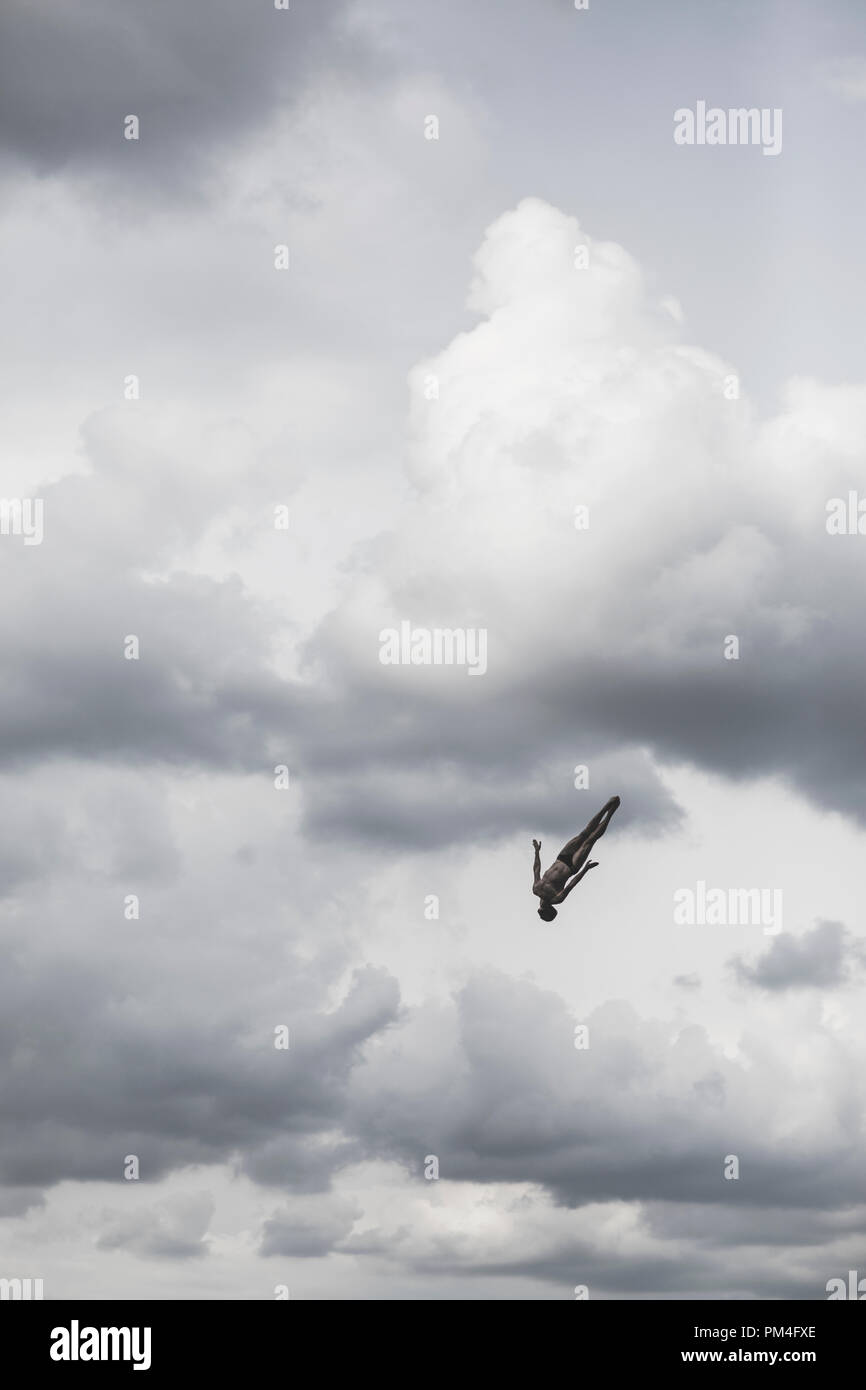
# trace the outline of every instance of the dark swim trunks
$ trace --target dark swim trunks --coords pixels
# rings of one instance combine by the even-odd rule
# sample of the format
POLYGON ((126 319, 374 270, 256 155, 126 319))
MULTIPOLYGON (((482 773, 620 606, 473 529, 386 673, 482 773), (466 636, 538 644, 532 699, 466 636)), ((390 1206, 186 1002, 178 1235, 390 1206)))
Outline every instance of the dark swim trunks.
POLYGON ((586 839, 586 835, 582 834, 574 838, 564 846, 557 856, 557 862, 562 862, 572 869, 574 855, 581 849, 586 839))

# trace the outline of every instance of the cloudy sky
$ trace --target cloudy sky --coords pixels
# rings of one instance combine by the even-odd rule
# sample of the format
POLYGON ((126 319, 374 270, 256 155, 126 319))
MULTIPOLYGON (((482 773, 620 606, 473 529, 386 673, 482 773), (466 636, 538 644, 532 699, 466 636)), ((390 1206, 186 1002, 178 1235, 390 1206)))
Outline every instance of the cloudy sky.
POLYGON ((502 1299, 761 1298, 824 1298, 826 1281, 866 1266, 866 961, 860 892, 866 821, 862 536, 828 534, 826 503, 866 488, 865 196, 866 18, 859 0, 743 0, 703 7, 676 0, 538 0, 296 0, 279 12, 269 0, 7 0, 0 60, 3 498, 42 501, 44 538, 0 534, 2 673, 0 677, 0 1277, 43 1277, 46 1298, 271 1299, 502 1299), (623 798, 591 874, 548 925, 531 896, 533 835, 546 863, 613 793, 623 798), (487 632, 487 671, 380 663, 380 631, 403 623, 487 632), (782 111, 783 149, 675 144, 674 112, 698 104, 782 111), (781 892, 782 921, 679 925, 673 895, 698 885, 781 892))

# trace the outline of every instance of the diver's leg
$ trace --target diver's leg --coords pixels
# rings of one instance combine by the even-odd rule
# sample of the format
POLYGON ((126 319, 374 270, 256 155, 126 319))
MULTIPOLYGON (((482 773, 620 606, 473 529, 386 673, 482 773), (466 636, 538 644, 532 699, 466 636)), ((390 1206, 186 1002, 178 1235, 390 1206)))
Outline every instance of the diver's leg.
POLYGON ((573 857, 572 864, 572 870, 576 873, 580 871, 589 858, 595 840, 598 836, 585 840, 581 847, 577 850, 573 857))
MULTIPOLYGON (((604 833, 611 818, 620 803, 620 797, 612 797, 599 813, 592 818, 583 831, 569 841, 558 854, 557 858, 562 861, 571 864, 575 856, 585 845, 588 852, 594 842, 604 833)), ((581 862, 585 862, 585 854, 581 862)))
POLYGON ((619 798, 614 798, 607 805, 601 814, 604 818, 595 830, 585 838, 578 855, 573 859, 575 872, 586 862, 596 843, 604 834, 619 803, 619 798))

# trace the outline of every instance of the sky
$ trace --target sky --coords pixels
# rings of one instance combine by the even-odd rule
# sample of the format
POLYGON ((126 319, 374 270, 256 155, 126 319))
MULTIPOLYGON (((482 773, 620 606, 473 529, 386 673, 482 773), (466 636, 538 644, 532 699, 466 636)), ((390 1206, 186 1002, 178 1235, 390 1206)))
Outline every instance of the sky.
POLYGON ((0 1278, 41 1278, 49 1298, 415 1300, 824 1299, 828 1280, 866 1271, 866 957, 859 886, 866 830, 862 536, 855 527, 866 440, 863 139, 866 122, 866 15, 858 3, 571 1, 343 0, 151 0, 7 0, 0 46, 0 250, 3 500, 41 504, 41 535, 5 524, 0 535, 0 1109, 0 1278), (546 864, 613 794, 623 803, 593 855, 599 864, 547 924, 532 894, 532 838, 546 864), (676 143, 675 113, 699 105, 781 113, 781 145, 676 143), (382 633, 402 627, 485 635, 486 665, 382 663, 382 633), (855 493, 853 527, 828 530, 828 506, 855 493), (682 920, 674 906, 715 892, 723 907, 682 920), (762 906, 743 920, 729 904, 754 889, 762 906))

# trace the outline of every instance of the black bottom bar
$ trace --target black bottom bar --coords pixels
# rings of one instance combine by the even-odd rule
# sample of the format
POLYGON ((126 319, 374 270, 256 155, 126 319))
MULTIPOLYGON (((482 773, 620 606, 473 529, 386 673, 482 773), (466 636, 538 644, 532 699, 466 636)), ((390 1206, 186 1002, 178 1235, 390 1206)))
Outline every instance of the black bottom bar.
POLYGON ((576 1301, 558 1309, 536 1301, 524 1304, 467 1302, 399 1302, 397 1307, 371 1302, 65 1302, 0 1302, 3 1369, 17 1364, 20 1376, 39 1371, 57 1377, 137 1374, 142 1383, 194 1371, 198 1379, 271 1368, 289 1378, 346 1374, 384 1384, 418 1374, 405 1360, 404 1342, 423 1350, 421 1376, 426 1382, 438 1364, 446 1375, 482 1365, 486 1376, 501 1365, 513 1376, 522 1365, 538 1380, 553 1353, 564 1357, 577 1376, 591 1366, 597 1373, 637 1370, 649 1375, 681 1370, 802 1367, 825 1376, 857 1362, 866 1332, 865 1310, 846 1302, 664 1301, 576 1301))

